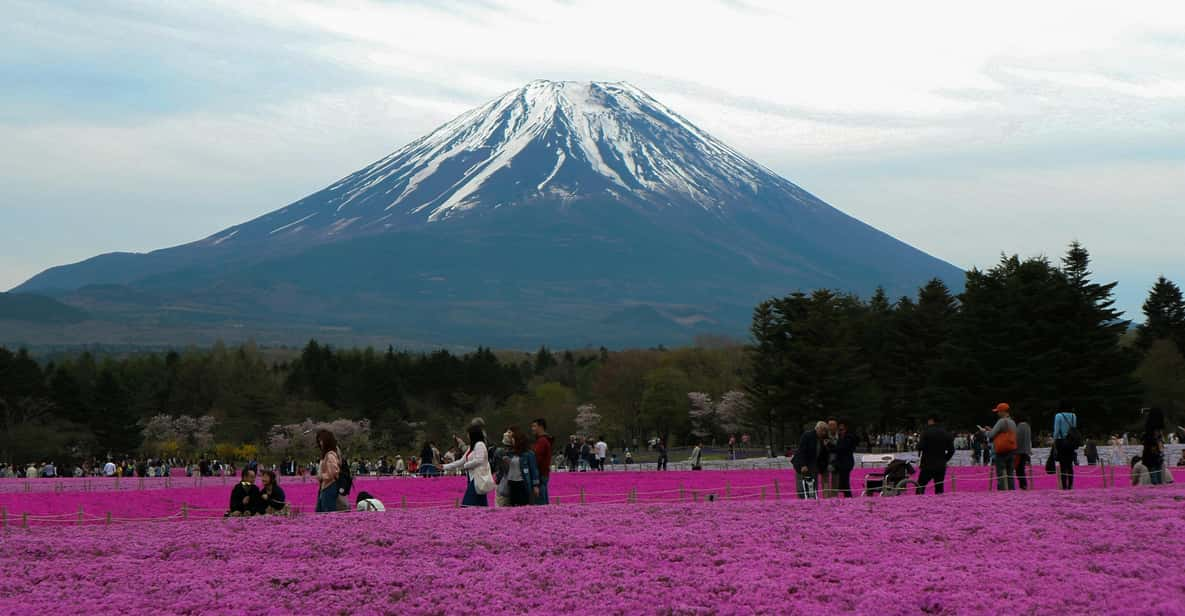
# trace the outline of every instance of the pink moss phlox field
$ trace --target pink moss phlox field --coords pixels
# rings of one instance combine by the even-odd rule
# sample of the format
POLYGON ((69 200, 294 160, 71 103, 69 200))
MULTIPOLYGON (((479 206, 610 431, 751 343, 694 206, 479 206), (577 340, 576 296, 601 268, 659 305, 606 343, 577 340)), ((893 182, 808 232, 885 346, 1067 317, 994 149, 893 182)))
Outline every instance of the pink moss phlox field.
POLYGON ((275 518, 201 520, 179 523, 9 529, 0 542, 0 614, 287 614, 291 613, 446 614, 494 611, 498 613, 649 614, 1082 614, 1185 614, 1185 572, 1178 564, 1185 542, 1185 488, 1171 486, 1119 490, 1041 491, 1026 493, 960 493, 943 497, 765 502, 714 502, 505 509, 419 509, 275 518))
MULTIPOLYGON (((75 524, 81 507, 84 523, 105 523, 108 512, 114 522, 144 518, 179 518, 184 505, 187 517, 216 517, 224 513, 234 478, 174 479, 166 489, 164 479, 145 479, 145 489, 126 489, 125 485, 139 486, 138 479, 123 479, 117 491, 111 479, 30 480, 32 484, 61 485, 58 491, 43 488, 26 493, 16 490, 0 491, 0 505, 7 514, 9 524, 20 523, 22 514, 30 514, 29 524, 75 524)), ((553 502, 558 498, 562 505, 579 504, 582 495, 587 505, 623 503, 630 499, 640 503, 672 503, 702 499, 711 496, 735 500, 788 499, 793 495, 794 473, 784 470, 735 470, 731 471, 613 472, 553 473, 550 488, 553 502)), ((367 490, 393 508, 447 507, 461 497, 466 483, 461 477, 425 478, 359 477, 354 491, 367 490)), ((987 467, 953 467, 950 471, 956 478, 953 486, 956 492, 988 492, 990 472, 987 467)), ((290 503, 307 511, 314 507, 316 482, 298 478, 280 478, 290 503)), ((1079 467, 1075 487, 1085 490, 1103 488, 1101 472, 1098 467, 1079 467)), ((1037 491, 1056 490, 1055 478, 1038 469, 1033 473, 1037 491)), ((1115 470, 1115 489, 1129 489, 1129 471, 1119 468, 1115 470)), ((858 493, 871 469, 858 469, 853 475, 853 488, 858 493)), ((4 480, 0 486, 20 486, 27 480, 4 480)))

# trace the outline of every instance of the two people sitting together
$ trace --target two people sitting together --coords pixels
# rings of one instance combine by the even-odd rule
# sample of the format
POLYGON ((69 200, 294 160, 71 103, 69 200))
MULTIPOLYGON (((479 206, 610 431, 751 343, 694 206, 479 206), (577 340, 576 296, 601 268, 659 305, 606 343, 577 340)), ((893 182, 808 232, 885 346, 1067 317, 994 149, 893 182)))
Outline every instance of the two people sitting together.
POLYGON ((290 511, 283 489, 278 485, 276 472, 267 469, 261 473, 262 479, 262 487, 255 485, 256 474, 254 470, 248 467, 243 470, 240 482, 232 489, 227 517, 237 517, 257 515, 287 515, 290 511))

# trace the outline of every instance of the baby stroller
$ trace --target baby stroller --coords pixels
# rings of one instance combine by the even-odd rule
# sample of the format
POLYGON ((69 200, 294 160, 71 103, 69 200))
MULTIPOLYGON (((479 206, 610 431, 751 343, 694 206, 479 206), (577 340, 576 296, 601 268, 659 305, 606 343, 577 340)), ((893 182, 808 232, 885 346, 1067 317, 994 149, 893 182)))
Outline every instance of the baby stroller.
POLYGON ((866 476, 864 495, 869 496, 876 494, 884 496, 894 496, 908 493, 917 489, 917 482, 911 478, 915 471, 912 463, 906 460, 894 460, 887 465, 882 473, 871 473, 866 476))

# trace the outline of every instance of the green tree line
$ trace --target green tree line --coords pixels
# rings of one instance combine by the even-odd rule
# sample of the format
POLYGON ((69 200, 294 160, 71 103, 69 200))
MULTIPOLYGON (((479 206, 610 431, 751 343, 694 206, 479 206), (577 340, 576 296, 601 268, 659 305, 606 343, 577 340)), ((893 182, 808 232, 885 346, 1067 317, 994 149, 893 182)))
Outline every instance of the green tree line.
POLYGON ((914 297, 889 298, 882 290, 866 300, 827 289, 770 299, 755 307, 749 343, 707 337, 686 348, 501 352, 483 348, 467 353, 334 348, 312 341, 300 350, 259 349, 252 345, 110 355, 82 352, 40 361, 24 350, 0 349, 0 459, 20 463, 136 454, 145 446, 144 429, 159 415, 213 418, 211 439, 221 451, 256 451, 268 459, 268 434, 273 427, 311 421, 366 420, 374 453, 414 453, 429 439, 446 447, 474 415, 496 429, 545 417, 554 435, 605 436, 613 447, 642 447, 655 436, 681 446, 695 439, 720 442, 737 429, 778 451, 794 441, 806 423, 832 416, 847 417, 863 431, 915 429, 930 412, 942 416, 953 429, 968 430, 991 419, 987 409, 1006 400, 1039 429, 1049 423, 1057 400, 1074 400, 1088 434, 1138 428, 1141 405, 1162 406, 1171 422, 1185 415, 1185 302, 1178 286, 1163 277, 1156 282, 1144 307, 1145 324, 1133 331, 1112 305, 1113 285, 1094 282, 1086 249, 1074 243, 1059 264, 1042 258, 1005 257, 991 269, 968 271, 963 292, 956 295, 939 280, 929 282, 914 297), (737 418, 705 426, 705 408, 692 413, 695 400, 727 400, 737 418), (578 424, 577 407, 587 410, 578 424))

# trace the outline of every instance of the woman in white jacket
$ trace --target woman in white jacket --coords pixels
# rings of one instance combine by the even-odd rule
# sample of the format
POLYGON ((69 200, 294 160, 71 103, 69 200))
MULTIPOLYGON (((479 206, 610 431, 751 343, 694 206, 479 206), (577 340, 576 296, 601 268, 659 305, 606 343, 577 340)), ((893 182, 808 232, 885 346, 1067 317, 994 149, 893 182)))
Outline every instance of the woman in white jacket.
POLYGON ((490 473, 489 467, 487 449, 484 439, 484 433, 481 426, 471 426, 468 431, 469 443, 469 448, 465 455, 453 462, 447 464, 442 468, 446 473, 455 470, 464 470, 467 475, 467 488, 461 504, 467 507, 488 507, 488 494, 478 494, 474 485, 474 479, 480 473, 490 473))

